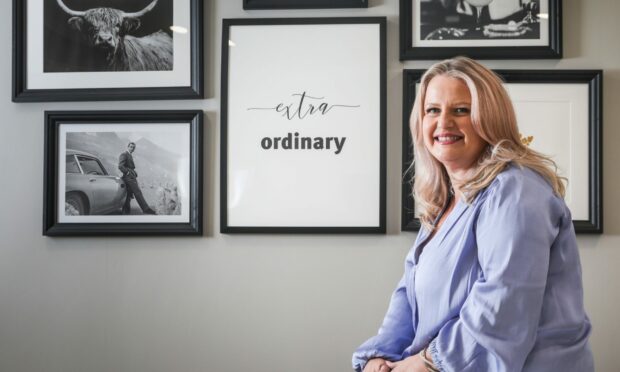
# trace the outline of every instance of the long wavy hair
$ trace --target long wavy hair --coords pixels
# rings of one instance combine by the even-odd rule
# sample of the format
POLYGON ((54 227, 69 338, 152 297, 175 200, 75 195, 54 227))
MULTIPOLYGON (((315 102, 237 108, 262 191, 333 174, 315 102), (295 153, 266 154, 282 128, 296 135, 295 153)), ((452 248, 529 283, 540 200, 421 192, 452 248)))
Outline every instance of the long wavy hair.
POLYGON ((521 167, 528 167, 546 179, 557 196, 564 197, 566 179, 559 176, 556 163, 549 157, 531 149, 522 143, 513 106, 509 96, 503 85, 502 79, 493 72, 474 60, 464 57, 457 57, 436 63, 428 69, 422 77, 418 92, 410 118, 410 128, 413 140, 415 165, 415 174, 413 178, 413 196, 419 211, 419 217, 424 228, 434 230, 433 223, 447 202, 452 188, 451 181, 445 168, 429 151, 424 144, 422 124, 424 114, 423 105, 428 84, 435 77, 440 75, 459 79, 467 85, 471 96, 471 119, 474 130, 488 144, 478 160, 464 179, 458 181, 457 187, 461 190, 461 199, 470 204, 480 191, 487 187, 506 166, 511 163, 521 167))

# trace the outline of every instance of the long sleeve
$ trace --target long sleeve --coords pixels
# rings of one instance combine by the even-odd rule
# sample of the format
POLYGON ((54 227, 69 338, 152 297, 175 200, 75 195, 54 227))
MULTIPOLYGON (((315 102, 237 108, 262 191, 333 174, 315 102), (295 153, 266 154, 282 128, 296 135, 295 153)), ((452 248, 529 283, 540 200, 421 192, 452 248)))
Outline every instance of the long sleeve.
POLYGON ((536 341, 537 333, 547 281, 551 249, 558 234, 560 221, 565 213, 560 200, 553 195, 549 186, 539 176, 529 177, 498 177, 490 187, 481 208, 474 228, 477 245, 477 256, 482 274, 474 284, 458 315, 443 325, 429 346, 429 350, 435 363, 441 371, 521 371, 536 341))
POLYGON ((119 157, 119 162, 118 167, 120 171, 121 171, 123 175, 127 175, 127 173, 131 170, 128 166, 128 154, 124 151, 119 157))
POLYGON ((118 168, 123 174, 124 176, 129 170, 129 168, 127 168, 127 154, 123 152, 118 158, 118 168))
POLYGON ((400 360, 403 352, 412 342, 414 335, 412 319, 412 312, 407 293, 406 283, 411 274, 411 263, 407 261, 405 265, 405 272, 392 295, 389 307, 377 335, 364 342, 354 353, 352 359, 353 367, 357 372, 362 371, 368 360, 374 358, 380 357, 391 361, 400 360))

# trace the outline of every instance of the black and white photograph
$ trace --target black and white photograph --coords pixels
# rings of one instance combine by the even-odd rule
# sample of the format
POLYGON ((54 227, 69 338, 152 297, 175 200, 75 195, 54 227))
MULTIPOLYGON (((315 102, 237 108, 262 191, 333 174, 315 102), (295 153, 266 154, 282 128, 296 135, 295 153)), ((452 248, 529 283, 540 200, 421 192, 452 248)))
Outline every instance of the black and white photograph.
POLYGON ((386 109, 385 17, 355 18, 296 18, 224 19, 222 60, 221 155, 220 231, 224 233, 385 233, 386 109))
POLYGON ((172 70, 174 61, 173 56, 173 0, 46 0, 44 4, 44 72, 112 71, 149 71, 172 70))
POLYGON ((473 40, 498 39, 508 40, 513 39, 540 39, 540 0, 420 0, 420 38, 426 40, 462 40, 469 39, 473 40))
POLYGON ((173 112, 163 113, 161 118, 150 119, 154 114, 147 112, 140 114, 96 114, 75 112, 65 113, 47 112, 48 170, 56 168, 55 181, 51 186, 49 177, 46 182, 46 190, 56 189, 55 195, 48 194, 57 201, 49 206, 55 209, 57 213, 48 216, 58 224, 78 226, 86 224, 140 224, 144 225, 165 223, 180 224, 190 224, 192 219, 192 209, 196 207, 196 181, 199 175, 191 170, 197 166, 197 140, 200 112, 180 112, 175 119, 173 112), (50 153, 53 146, 56 150, 50 153))
POLYGON ((198 99, 204 96, 203 18, 203 1, 199 0, 13 0, 13 87, 12 98, 14 102, 126 100, 179 99, 198 99))
POLYGON ((243 7, 245 10, 264 9, 312 9, 335 8, 368 8, 368 0, 243 0, 243 7))
MULTIPOLYGON (((158 128, 157 132, 141 130, 133 125, 137 131, 133 132, 123 131, 102 132, 66 131, 61 127, 61 133, 66 135, 65 159, 65 216, 101 215, 119 213, 123 215, 180 215, 183 208, 183 201, 179 194, 179 184, 186 184, 187 180, 179 179, 179 166, 187 166, 188 154, 180 154, 189 148, 186 134, 170 128, 158 128)), ((93 128, 84 128, 80 130, 97 130, 93 128)))
POLYGON ((561 58, 560 2, 556 0, 401 0, 401 59, 428 59, 449 57, 461 54, 476 58, 561 58))

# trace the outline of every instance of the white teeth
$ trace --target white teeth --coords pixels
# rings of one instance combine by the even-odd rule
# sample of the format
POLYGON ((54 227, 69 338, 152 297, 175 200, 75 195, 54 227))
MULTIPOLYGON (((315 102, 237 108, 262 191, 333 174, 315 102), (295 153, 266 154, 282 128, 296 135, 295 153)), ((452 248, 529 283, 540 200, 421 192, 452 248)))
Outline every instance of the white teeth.
POLYGON ((457 136, 440 136, 438 137, 434 137, 440 142, 455 141, 461 138, 457 136))

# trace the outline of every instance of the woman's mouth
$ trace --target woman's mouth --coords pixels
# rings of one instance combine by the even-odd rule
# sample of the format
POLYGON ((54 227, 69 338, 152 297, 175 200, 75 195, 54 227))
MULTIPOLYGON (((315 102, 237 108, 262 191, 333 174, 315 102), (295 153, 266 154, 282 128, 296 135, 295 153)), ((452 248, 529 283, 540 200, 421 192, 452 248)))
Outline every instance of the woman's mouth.
POLYGON ((462 136, 450 135, 441 135, 433 137, 435 142, 441 145, 447 145, 455 143, 459 141, 464 138, 462 136))

